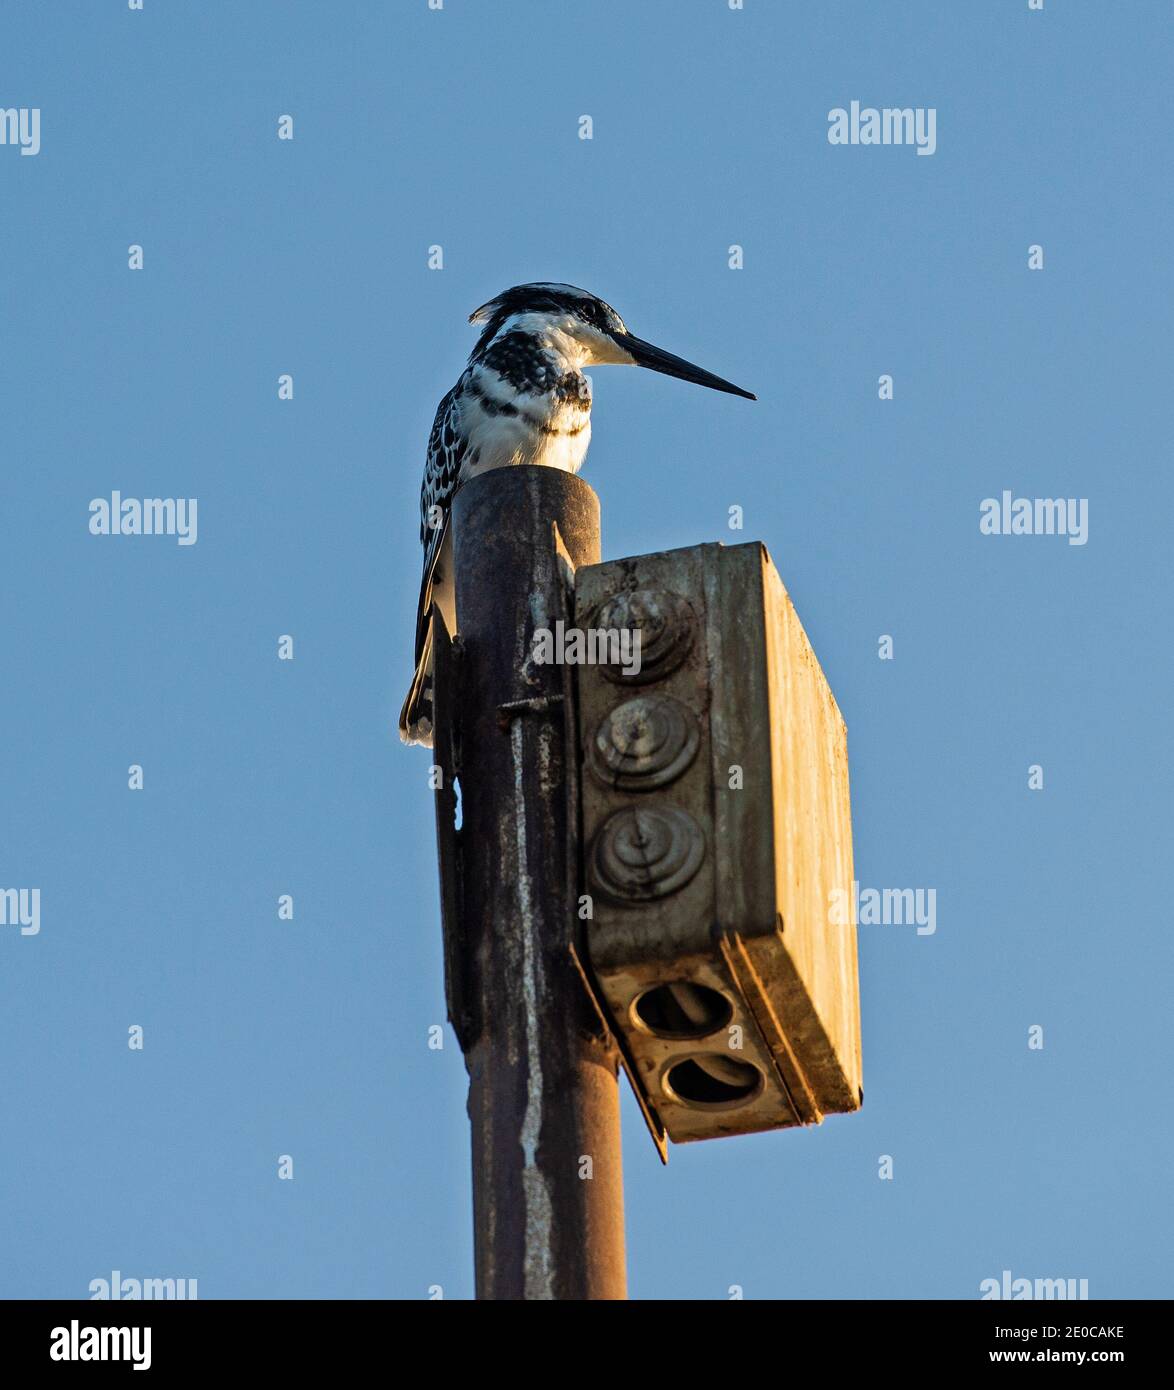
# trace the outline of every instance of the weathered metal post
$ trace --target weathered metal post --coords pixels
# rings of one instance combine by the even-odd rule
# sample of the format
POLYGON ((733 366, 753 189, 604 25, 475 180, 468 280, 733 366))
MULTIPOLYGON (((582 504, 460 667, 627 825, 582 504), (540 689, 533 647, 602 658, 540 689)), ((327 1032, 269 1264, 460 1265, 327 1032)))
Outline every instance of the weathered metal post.
POLYGON ((459 637, 451 644, 438 622, 435 757, 445 776, 438 811, 449 1006, 470 1075, 477 1297, 483 1299, 618 1299, 626 1296, 616 1049, 582 978, 575 942, 581 859, 573 703, 576 689, 566 667, 532 660, 534 632, 572 618, 567 585, 574 567, 599 562, 599 500, 584 481, 555 469, 519 466, 471 480, 455 495, 452 516, 459 637))

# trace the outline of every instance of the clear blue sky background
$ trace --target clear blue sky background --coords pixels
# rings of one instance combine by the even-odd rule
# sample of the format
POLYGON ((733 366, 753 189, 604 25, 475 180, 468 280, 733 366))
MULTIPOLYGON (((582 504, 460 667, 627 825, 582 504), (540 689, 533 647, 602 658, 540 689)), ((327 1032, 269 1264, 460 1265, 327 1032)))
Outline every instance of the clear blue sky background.
POLYGON ((599 368, 587 478, 601 495, 608 558, 717 539, 765 541, 794 599, 849 725, 857 873, 863 885, 936 888, 938 932, 860 929, 866 1109, 821 1127, 675 1148, 664 1170, 624 1096, 631 1293, 644 1298, 804 1297, 976 1297, 986 1276, 1087 1277, 1092 1297, 1170 1295, 1170 601, 1171 304, 1170 5, 1067 0, 865 4, 651 0, 311 3, 5 0, 0 105, 42 108, 41 154, 1 147, 3 804, 0 885, 42 888, 41 934, 0 927, 0 1295, 82 1296, 99 1275, 198 1277, 201 1297, 468 1297, 472 1290, 466 1079, 456 1039, 426 1047, 444 1010, 428 755, 399 746, 393 725, 409 670, 419 565, 417 495, 428 424, 473 342, 467 312, 519 280, 567 279, 612 301, 636 332, 760 393, 756 406, 647 373, 599 368), (199 543, 91 537, 87 503, 111 493, 199 498, 199 543), (980 536, 979 501, 1002 491, 1089 498, 1089 542, 980 536), (826 113, 852 101, 938 108, 938 151, 830 146, 826 113), (295 895, 295 921, 276 920, 280 893, 295 895), (1045 271, 1027 270, 1029 244, 1045 246, 1045 271), (294 142, 275 138, 280 114, 295 116, 294 142), (295 636, 295 661, 276 660, 281 633, 295 636), (129 764, 144 765, 145 791, 127 790, 129 764))

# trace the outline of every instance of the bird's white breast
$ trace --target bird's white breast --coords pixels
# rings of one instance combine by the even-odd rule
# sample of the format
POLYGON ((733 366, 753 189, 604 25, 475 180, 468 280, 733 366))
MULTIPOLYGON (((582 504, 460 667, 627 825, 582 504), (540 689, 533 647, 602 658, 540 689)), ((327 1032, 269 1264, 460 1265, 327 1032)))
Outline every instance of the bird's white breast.
POLYGON ((518 393, 491 368, 479 364, 472 369, 469 381, 461 396, 460 427, 467 443, 461 474, 462 481, 488 470, 518 464, 532 464, 557 468, 574 473, 580 469, 590 442, 590 394, 568 400, 553 393, 518 393))

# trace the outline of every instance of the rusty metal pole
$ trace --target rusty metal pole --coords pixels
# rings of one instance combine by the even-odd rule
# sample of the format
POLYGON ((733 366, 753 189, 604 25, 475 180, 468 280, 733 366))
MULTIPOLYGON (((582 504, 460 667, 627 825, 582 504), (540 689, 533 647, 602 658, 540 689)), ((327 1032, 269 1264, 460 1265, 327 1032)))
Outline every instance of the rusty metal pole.
POLYGON ((449 1001, 469 1070, 477 1298, 483 1299, 620 1299, 626 1296, 616 1048, 586 988, 576 949, 580 860, 572 682, 565 667, 532 660, 534 631, 571 621, 564 563, 556 551, 556 530, 572 567, 599 562, 599 500, 584 481, 555 469, 517 466, 477 477, 459 490, 452 511, 459 639, 438 655, 437 759, 455 773, 459 789, 461 828, 440 836, 449 1001))

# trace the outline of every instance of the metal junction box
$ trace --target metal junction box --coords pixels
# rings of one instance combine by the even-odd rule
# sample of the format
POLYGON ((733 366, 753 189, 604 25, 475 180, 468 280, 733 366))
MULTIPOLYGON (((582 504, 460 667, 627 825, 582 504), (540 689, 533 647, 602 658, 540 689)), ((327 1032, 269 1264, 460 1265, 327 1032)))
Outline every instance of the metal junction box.
POLYGON ((575 575, 574 625, 597 662, 577 667, 584 875, 590 915, 583 925, 590 966, 644 1103, 674 1141, 680 1142, 819 1122, 826 1113, 855 1111, 863 1101, 855 924, 851 919, 853 869, 845 724, 785 589, 764 547, 756 543, 727 548, 712 544, 579 568, 575 575))

